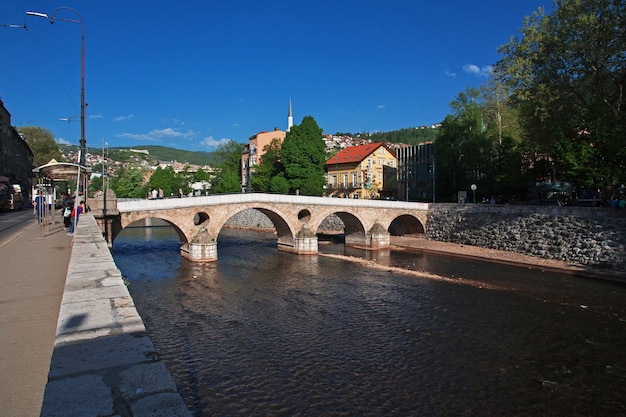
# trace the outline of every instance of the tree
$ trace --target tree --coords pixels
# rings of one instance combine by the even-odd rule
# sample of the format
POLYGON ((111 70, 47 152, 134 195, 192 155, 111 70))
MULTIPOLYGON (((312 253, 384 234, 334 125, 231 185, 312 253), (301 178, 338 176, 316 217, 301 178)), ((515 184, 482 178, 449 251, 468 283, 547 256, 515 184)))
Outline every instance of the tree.
POLYGON ((34 164, 38 167, 46 164, 53 159, 59 160, 61 157, 61 153, 57 144, 54 139, 54 136, 50 130, 41 127, 33 126, 26 126, 18 129, 25 139, 32 151, 34 156, 34 164))
POLYGON ((171 166, 167 166, 162 169, 159 165, 150 178, 149 183, 150 189, 159 189, 163 190, 163 195, 165 196, 178 195, 178 189, 181 188, 186 187, 186 182, 174 172, 174 170, 171 166))
POLYGON ((626 84, 626 59, 624 55, 626 10, 626 2, 618 0, 559 0, 554 2, 553 12, 547 16, 542 8, 525 19, 520 38, 513 38, 499 50, 504 56, 497 64, 497 75, 512 91, 524 130, 524 145, 530 153, 529 158, 540 159, 545 162, 543 176, 571 182, 584 187, 615 186, 626 182, 626 149, 624 145, 626 126, 624 95, 626 84))
POLYGON ((280 194, 288 194, 289 190, 289 183, 285 178, 283 173, 279 173, 279 174, 271 178, 269 191, 273 193, 280 194))
POLYGON ((117 197, 124 198, 146 198, 149 191, 149 186, 145 179, 147 170, 139 168, 121 168, 115 172, 115 174, 111 179, 111 187, 114 191, 117 197))
POLYGON ((322 196, 325 183, 324 167, 326 154, 322 131, 312 116, 305 116, 300 125, 294 125, 287 133, 281 148, 281 161, 284 166, 285 178, 288 182, 291 191, 299 190, 302 195, 322 196))
POLYGON ((218 145, 216 150, 212 155, 211 165, 215 170, 215 174, 211 179, 211 193, 232 193, 241 191, 241 155, 245 146, 230 139, 227 143, 218 145))
POLYGON ((219 194, 224 193, 235 193, 241 191, 241 176, 235 172, 231 170, 226 170, 217 177, 217 181, 214 182, 210 192, 219 194))
MULTIPOLYGON (((275 137, 269 144, 265 146, 263 150, 264 152, 260 163, 255 168, 251 178, 251 184, 254 190, 263 192, 272 191, 272 180, 278 175, 285 171, 280 159, 281 141, 275 137)), ((284 180, 284 176, 280 177, 284 180)), ((287 189, 286 194, 288 191, 288 185, 287 189)))

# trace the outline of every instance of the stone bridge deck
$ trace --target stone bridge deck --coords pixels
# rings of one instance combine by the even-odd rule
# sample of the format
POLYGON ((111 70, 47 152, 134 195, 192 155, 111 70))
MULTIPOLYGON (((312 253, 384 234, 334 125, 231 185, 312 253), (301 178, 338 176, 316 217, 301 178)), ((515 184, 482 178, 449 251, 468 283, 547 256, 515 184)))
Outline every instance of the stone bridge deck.
POLYGON ((160 218, 170 223, 177 231, 183 243, 180 254, 193 261, 217 261, 217 236, 230 217, 243 210, 256 209, 266 215, 273 223, 277 232, 279 249, 300 254, 315 254, 318 250, 316 234, 321 223, 328 217, 334 214, 344 222, 345 244, 370 249, 380 249, 389 247, 390 230, 400 234, 413 234, 424 233, 427 219, 428 204, 397 201, 346 199, 255 193, 149 200, 137 200, 117 201, 109 206, 115 213, 107 225, 101 221, 101 227, 110 230, 109 239, 110 244, 122 229, 138 221, 148 218, 160 218))

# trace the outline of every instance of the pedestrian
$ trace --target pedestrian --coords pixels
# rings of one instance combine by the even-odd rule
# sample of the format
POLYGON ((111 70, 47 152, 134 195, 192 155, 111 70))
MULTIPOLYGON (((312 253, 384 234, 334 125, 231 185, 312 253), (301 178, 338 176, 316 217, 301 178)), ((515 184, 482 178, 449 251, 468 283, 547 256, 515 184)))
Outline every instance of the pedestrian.
POLYGON ((158 197, 158 192, 156 188, 152 190, 152 199, 157 199, 158 197))
POLYGON ((71 212, 71 223, 70 228, 67 234, 67 236, 73 236, 76 225, 79 219, 80 214, 84 212, 84 203, 82 200, 79 205, 71 212))
POLYGON ((179 188, 178 193, 178 197, 181 198, 182 198, 183 194, 183 192, 181 188, 179 188))
POLYGON ((159 199, 163 199, 164 197, 164 193, 162 189, 160 187, 158 190, 158 197, 159 199))
POLYGON ((33 214, 37 214, 38 222, 41 223, 43 217, 45 217, 46 211, 46 200, 44 195, 42 195, 41 191, 37 191, 37 194, 34 200, 34 207, 33 214))
POLYGON ((74 202, 73 198, 68 195, 70 194, 64 194, 63 197, 62 203, 62 207, 64 227, 65 229, 69 229, 69 228, 71 224, 71 213, 74 202))

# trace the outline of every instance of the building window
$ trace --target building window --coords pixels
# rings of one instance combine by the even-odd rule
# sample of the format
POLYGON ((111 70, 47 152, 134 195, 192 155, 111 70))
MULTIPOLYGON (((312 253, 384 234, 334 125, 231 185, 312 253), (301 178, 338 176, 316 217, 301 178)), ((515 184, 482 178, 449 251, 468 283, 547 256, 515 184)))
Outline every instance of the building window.
POLYGON ((346 173, 344 173, 343 178, 343 183, 344 187, 348 186, 348 174, 346 173))
POLYGON ((358 178, 357 173, 352 173, 352 180, 353 186, 357 187, 358 178))

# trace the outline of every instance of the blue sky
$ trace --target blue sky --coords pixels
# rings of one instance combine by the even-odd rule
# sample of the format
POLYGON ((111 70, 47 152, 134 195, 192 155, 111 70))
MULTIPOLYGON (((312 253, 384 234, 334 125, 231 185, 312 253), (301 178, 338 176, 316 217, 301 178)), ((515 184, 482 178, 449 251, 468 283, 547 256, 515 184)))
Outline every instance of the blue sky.
MULTIPOLYGON (((497 48, 518 32, 525 17, 541 6, 550 7, 551 0, 478 0, 471 2, 448 0, 425 2, 414 0, 305 0, 301 1, 203 0, 115 0, 99 1, 1 0, 0 5, 0 24, 26 25, 28 29, 0 26, 0 95, 16 126, 40 126, 50 129, 60 143, 78 144, 80 137, 80 24, 26 16, 25 11, 51 12, 58 6, 74 7, 83 18, 85 29, 86 136, 88 148, 97 153, 105 141, 110 147, 121 146, 159 145, 191 150, 213 151, 218 144, 229 139, 245 143, 255 132, 286 128, 289 98, 293 101, 294 124, 299 124, 304 116, 312 115, 325 133, 386 131, 441 122, 450 111, 449 104, 464 88, 481 85, 486 79, 489 67, 499 59, 497 48)), ((71 11, 58 11, 56 17, 77 18, 71 11)))

